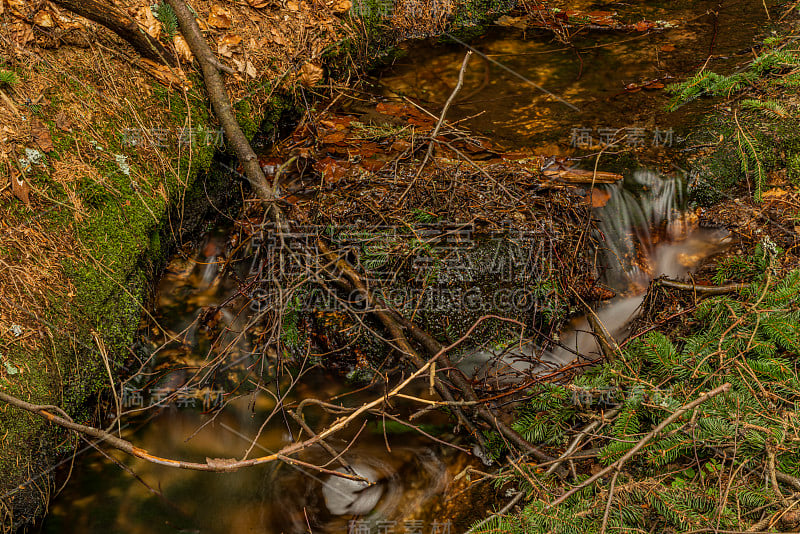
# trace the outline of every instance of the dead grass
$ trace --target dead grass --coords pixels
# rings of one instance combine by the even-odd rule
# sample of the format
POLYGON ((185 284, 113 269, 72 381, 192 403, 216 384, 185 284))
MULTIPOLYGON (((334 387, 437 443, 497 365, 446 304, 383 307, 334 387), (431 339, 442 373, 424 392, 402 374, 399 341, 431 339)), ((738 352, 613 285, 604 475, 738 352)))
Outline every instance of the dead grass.
POLYGON ((32 352, 39 350, 45 338, 40 327, 32 318, 46 314, 44 307, 48 301, 50 290, 63 291, 68 295, 75 292, 69 280, 64 276, 60 267, 61 260, 64 255, 75 255, 75 244, 71 235, 63 233, 55 234, 43 225, 41 221, 35 219, 23 224, 13 224, 6 220, 0 221, 0 236, 5 250, 0 260, 0 338, 3 348, 10 349, 10 343, 32 352), (12 255, 5 251, 13 251, 12 255))

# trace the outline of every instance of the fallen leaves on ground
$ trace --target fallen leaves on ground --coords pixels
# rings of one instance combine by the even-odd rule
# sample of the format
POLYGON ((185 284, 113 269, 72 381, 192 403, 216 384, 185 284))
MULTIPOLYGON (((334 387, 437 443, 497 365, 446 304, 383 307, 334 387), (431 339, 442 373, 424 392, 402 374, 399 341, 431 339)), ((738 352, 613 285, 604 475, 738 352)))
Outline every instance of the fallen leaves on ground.
POLYGON ((29 196, 31 190, 30 186, 20 174, 17 174, 11 177, 11 186, 13 195, 27 206, 31 207, 29 196))
POLYGON ((183 61, 191 63, 193 59, 193 55, 190 48, 188 44, 182 36, 176 35, 173 41, 176 51, 178 54, 179 58, 183 61))
POLYGON ((308 87, 312 87, 318 83, 323 79, 323 69, 320 67, 310 62, 306 62, 301 69, 301 73, 300 80, 302 84, 308 87))
POLYGON ((218 5, 211 6, 211 11, 207 21, 208 25, 215 28, 222 29, 230 28, 232 24, 231 14, 229 10, 218 5))
POLYGON ((32 140, 43 152, 51 152, 54 148, 48 127, 38 119, 34 118, 31 121, 31 134, 32 140))

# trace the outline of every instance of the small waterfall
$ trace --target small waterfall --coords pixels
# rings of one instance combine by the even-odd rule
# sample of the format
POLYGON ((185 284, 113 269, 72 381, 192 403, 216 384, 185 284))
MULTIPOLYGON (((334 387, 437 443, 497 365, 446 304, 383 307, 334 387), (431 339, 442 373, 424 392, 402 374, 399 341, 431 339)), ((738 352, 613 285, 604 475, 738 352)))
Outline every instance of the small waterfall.
MULTIPOLYGON (((650 170, 639 169, 620 183, 609 186, 610 199, 604 207, 596 209, 595 214, 598 220, 598 240, 602 259, 603 281, 620 295, 594 310, 600 321, 616 340, 620 341, 628 335, 627 326, 639 308, 650 280, 665 275, 671 278, 684 277, 703 259, 720 250, 726 240, 727 232, 723 230, 711 230, 698 228, 691 213, 686 210, 682 179, 678 177, 666 177, 650 170)), ((565 365, 574 360, 576 352, 584 356, 599 355, 599 345, 585 316, 574 321, 560 336, 563 346, 549 352, 546 359, 556 365, 565 365)))
MULTIPOLYGON (((620 342, 627 334, 627 326, 639 308, 650 280, 663 275, 673 278, 683 277, 703 259, 721 248, 728 233, 722 230, 708 230, 697 228, 692 214, 686 210, 683 183, 681 177, 666 177, 646 169, 638 169, 619 183, 605 187, 610 196, 605 206, 594 209, 594 216, 598 221, 596 238, 602 282, 617 292, 618 296, 599 306, 595 312, 606 329, 620 342)), ((532 340, 502 355, 482 350, 467 355, 463 362, 469 362, 463 370, 500 377, 532 373, 568 364, 576 359, 576 353, 589 358, 600 355, 599 346, 586 317, 578 317, 559 335, 560 345, 546 352, 532 340), (496 362, 489 370, 485 369, 490 359, 496 362)))
POLYGON ((684 209, 682 180, 676 177, 664 177, 650 170, 640 169, 621 182, 607 187, 610 197, 606 205, 595 210, 595 215, 598 220, 598 240, 600 248, 604 282, 616 291, 626 291, 631 284, 647 283, 658 269, 656 248, 664 242, 673 242, 684 238, 689 226, 684 209))

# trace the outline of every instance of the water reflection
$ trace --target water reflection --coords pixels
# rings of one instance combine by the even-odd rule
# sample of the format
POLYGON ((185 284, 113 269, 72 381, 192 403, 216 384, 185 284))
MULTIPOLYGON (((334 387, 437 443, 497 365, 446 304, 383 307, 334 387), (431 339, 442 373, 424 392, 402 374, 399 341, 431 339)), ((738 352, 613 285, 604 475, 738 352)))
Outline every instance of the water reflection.
MULTIPOLYGON (((668 114, 662 112, 669 98, 663 90, 626 90, 626 85, 658 80, 662 84, 669 84, 703 66, 714 71, 736 68, 737 55, 746 60, 752 38, 766 22, 764 4, 749 0, 725 0, 715 4, 685 0, 675 0, 670 2, 647 1, 599 7, 618 11, 621 21, 633 23, 643 20, 668 22, 669 30, 651 32, 575 31, 568 46, 559 42, 549 33, 536 30, 524 32, 498 29, 471 43, 477 49, 515 72, 517 76, 473 54, 463 85, 448 113, 448 118, 471 130, 491 137, 495 143, 516 149, 526 147, 536 154, 570 154, 575 150, 570 145, 572 128, 583 127, 619 129, 638 126, 646 129, 650 138, 657 127, 663 130, 685 124, 687 115, 697 111, 696 105, 668 114), (554 99, 523 80, 520 75, 577 107, 579 111, 554 99)), ((437 115, 455 86, 464 53, 463 46, 453 45, 431 54, 429 42, 408 45, 408 53, 387 70, 381 72, 378 82, 385 96, 410 98, 437 115)), ((562 2, 564 8, 591 11, 598 9, 597 3, 582 2, 562 2)))
MULTIPOLYGON (((466 466, 467 456, 441 449, 411 430, 358 422, 328 442, 348 465, 375 484, 366 487, 303 466, 275 463, 223 474, 194 472, 159 466, 115 452, 108 453, 134 473, 140 481, 99 454, 84 459, 64 493, 52 504, 43 532, 107 533, 200 532, 330 533, 348 533, 348 522, 357 518, 368 523, 409 518, 445 493, 454 476, 466 466)), ((282 396, 284 407, 306 398, 326 399, 345 393, 344 406, 357 406, 382 394, 375 388, 354 392, 343 378, 308 364, 294 368, 287 367, 276 381, 275 360, 254 365, 252 336, 243 332, 253 312, 238 295, 239 286, 235 274, 220 275, 219 262, 227 253, 225 231, 213 231, 187 258, 175 257, 160 285, 158 304, 154 313, 159 325, 149 324, 139 352, 143 361, 150 361, 139 378, 130 383, 147 403, 164 405, 144 415, 127 417, 124 438, 159 456, 202 462, 209 458, 243 458, 252 447, 249 457, 267 455, 301 438, 291 433, 275 399, 282 396), (218 413, 186 387, 192 377, 207 391, 225 392, 226 407, 218 413), (214 319, 219 336, 214 336, 197 321, 211 306, 227 302, 227 306, 214 319), (207 360, 217 363, 211 369, 199 370, 207 360), (262 428, 262 422, 272 413, 271 422, 262 428), (290 388, 293 378, 300 379, 290 388)), ((325 449, 315 445, 297 456, 300 461, 342 470, 325 449)), ((335 418, 310 406, 303 412, 310 427, 323 428, 335 418)), ((436 415, 421 422, 429 424, 446 423, 447 419, 436 415)))

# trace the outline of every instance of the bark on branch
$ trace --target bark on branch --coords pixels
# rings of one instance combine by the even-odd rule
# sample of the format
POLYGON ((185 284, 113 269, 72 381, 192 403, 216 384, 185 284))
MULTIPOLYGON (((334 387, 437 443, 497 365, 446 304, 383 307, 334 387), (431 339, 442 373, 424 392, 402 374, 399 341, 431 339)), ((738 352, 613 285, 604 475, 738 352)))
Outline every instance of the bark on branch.
POLYGON ((242 165, 246 178, 259 198, 266 202, 275 201, 274 193, 265 176, 255 153, 237 121, 221 75, 218 69, 219 62, 209 47, 194 16, 183 0, 167 0, 175 13, 182 33, 189 47, 200 65, 205 85, 215 113, 225 133, 228 142, 233 148, 237 157, 242 165))
MULTIPOLYGON (((368 290, 357 273, 342 259, 336 256, 320 239, 316 244, 323 254, 342 274, 367 302, 372 312, 415 366, 419 368, 425 362, 409 343, 403 331, 404 327, 420 343, 431 356, 436 355, 449 368, 453 368, 445 347, 426 332, 391 309, 368 290)), ((473 410, 476 415, 498 431, 512 443, 531 455, 539 461, 551 461, 552 457, 526 440, 517 432, 497 418, 486 405, 478 403, 463 408, 473 410)), ((468 401, 478 402, 477 396, 469 383, 458 371, 454 371, 449 377, 468 401)), ((445 400, 451 403, 454 399, 451 392, 436 378, 436 389, 445 400)), ((483 447, 482 435, 475 434, 476 438, 483 447)), ((461 410, 456 410, 457 415, 461 410)))
POLYGON ((729 391, 731 387, 731 383, 726 383, 717 388, 699 396, 698 398, 684 405, 664 420, 655 428, 641 439, 624 455, 618 460, 596 474, 575 486, 548 505, 547 508, 552 508, 562 503, 575 493, 592 484, 599 479, 613 472, 619 472, 624 464, 670 424, 681 417, 685 413, 690 410, 695 408, 710 399, 722 393, 729 391))
POLYGON ((164 48, 159 41, 153 38, 140 27, 135 20, 119 8, 108 3, 97 0, 53 0, 55 4, 76 14, 93 21, 111 30, 133 46, 142 56, 159 63, 166 63, 172 66, 176 66, 176 59, 164 48))
POLYGON ((715 286, 699 285, 692 283, 681 282, 665 278, 661 278, 653 282, 653 285, 685 291, 690 291, 704 295, 719 295, 731 293, 744 289, 747 285, 743 284, 734 284, 719 286, 715 286))

